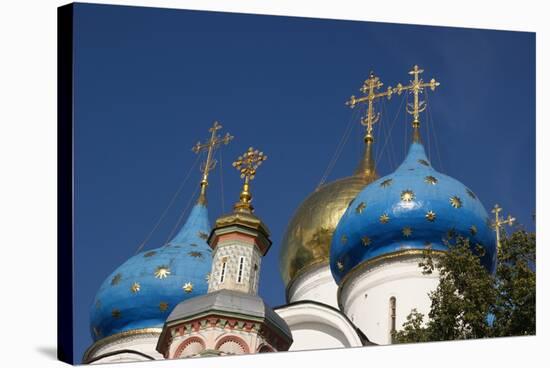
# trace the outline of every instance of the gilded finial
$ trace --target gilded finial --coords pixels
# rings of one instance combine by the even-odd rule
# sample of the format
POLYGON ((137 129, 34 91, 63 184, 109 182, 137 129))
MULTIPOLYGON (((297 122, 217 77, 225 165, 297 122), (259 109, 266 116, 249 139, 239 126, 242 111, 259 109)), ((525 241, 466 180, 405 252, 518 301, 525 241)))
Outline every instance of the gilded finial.
POLYGON ((379 121, 380 117, 380 112, 375 112, 374 101, 379 98, 384 97, 390 99, 393 93, 393 89, 389 85, 386 91, 382 92, 377 91, 384 85, 376 75, 371 71, 367 80, 363 84, 360 90, 364 95, 364 96, 357 98, 353 95, 349 98, 351 99, 345 103, 351 108, 352 108, 361 103, 367 103, 367 108, 366 115, 361 120, 361 124, 366 127, 366 134, 364 138, 365 142, 372 142, 374 139, 373 134, 373 125, 379 121))
POLYGON ((404 86, 400 83, 392 90, 399 95, 404 91, 409 91, 414 97, 413 103, 408 103, 406 109, 409 114, 413 115, 413 142, 420 142, 420 135, 419 133, 420 121, 419 117, 421 112, 425 111, 427 105, 425 100, 420 101, 419 94, 423 93, 425 88, 428 87, 433 91, 435 91, 436 87, 440 85, 433 77, 427 84, 418 76, 425 71, 417 66, 419 65, 414 65, 412 70, 407 73, 413 76, 413 80, 411 80, 409 85, 404 86))
POLYGON ((237 211, 252 212, 253 208, 251 204, 252 197, 250 193, 249 181, 255 178, 257 168, 268 158, 264 153, 254 149, 253 147, 249 147, 249 149, 232 164, 240 173, 240 177, 244 180, 243 188, 240 195, 240 201, 235 204, 234 209, 237 211))
POLYGON ((351 108, 353 108, 359 104, 364 103, 367 105, 366 114, 361 119, 361 123, 365 128, 365 134, 364 139, 366 146, 362 160, 354 175, 360 175, 377 177, 375 170, 375 165, 372 152, 372 143, 374 142, 373 127, 380 119, 380 113, 375 111, 374 103, 376 99, 384 97, 390 99, 393 93, 393 89, 389 85, 385 92, 379 92, 380 88, 384 85, 376 75, 371 71, 367 80, 365 80, 360 90, 364 95, 361 97, 355 97, 353 94, 345 104, 351 108))
POLYGON ((208 185, 208 178, 209 172, 213 170, 217 162, 212 156, 214 152, 219 146, 223 144, 227 145, 234 137, 227 133, 222 137, 217 134, 218 129, 219 130, 223 128, 216 120, 213 125, 209 130, 211 133, 210 139, 204 144, 199 141, 196 145, 192 147, 193 152, 197 153, 207 150, 207 157, 205 162, 201 166, 201 170, 203 174, 200 184, 201 189, 198 202, 205 205, 206 203, 206 189, 208 185))
POLYGON ((492 226, 496 234, 497 249, 498 248, 499 250, 501 245, 500 242, 500 234, 501 228, 505 225, 512 226, 516 219, 510 215, 505 219, 500 217, 500 213, 503 209, 497 204, 495 204, 495 205, 491 212, 495 214, 495 220, 493 221, 492 226))

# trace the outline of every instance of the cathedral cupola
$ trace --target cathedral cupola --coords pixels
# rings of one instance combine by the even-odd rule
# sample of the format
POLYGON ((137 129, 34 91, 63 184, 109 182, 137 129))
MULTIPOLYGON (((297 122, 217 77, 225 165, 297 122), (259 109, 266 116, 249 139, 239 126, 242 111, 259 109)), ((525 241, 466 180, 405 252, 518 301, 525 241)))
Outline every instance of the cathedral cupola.
POLYGON ((396 171, 373 182, 363 189, 350 204, 338 224, 331 242, 330 259, 331 270, 335 280, 339 284, 338 299, 340 307, 364 332, 368 331, 370 340, 379 344, 390 343, 392 331, 403 323, 413 308, 425 314, 429 309, 428 293, 437 286, 437 274, 423 275, 418 265, 424 250, 430 249, 436 252, 445 252, 457 236, 469 238, 472 247, 480 245, 484 248, 479 258, 489 272, 495 271, 496 259, 495 238, 487 212, 476 194, 462 183, 434 169, 426 155, 419 132, 420 122, 419 115, 426 107, 426 102, 419 99, 419 94, 429 88, 433 91, 440 84, 433 79, 425 84, 420 77, 422 70, 416 66, 408 73, 414 77, 409 86, 398 85, 394 92, 400 94, 405 91, 413 96, 413 102, 407 106, 407 112, 413 115, 413 141, 405 159, 396 171))
POLYGON ((411 144, 406 158, 396 171, 379 179, 368 186, 353 200, 336 229, 331 248, 331 266, 335 280, 339 283, 356 267, 375 258, 389 255, 402 251, 421 251, 429 247, 434 250, 446 251, 448 244, 445 240, 460 236, 470 238, 471 243, 482 245, 485 251, 481 259, 483 264, 490 272, 494 272, 496 259, 494 232, 491 227, 491 222, 483 205, 473 191, 457 180, 435 170, 426 156, 423 146, 418 140, 411 144))
POLYGON ((253 214, 254 209, 251 203, 252 199, 250 188, 250 181, 256 176, 256 170, 267 157, 267 156, 251 147, 234 162, 233 166, 240 172, 244 182, 239 201, 234 206, 234 211, 230 214, 222 216, 216 220, 215 226, 208 240, 213 250, 213 265, 209 283, 209 292, 222 289, 235 290, 257 295, 259 276, 259 270, 262 257, 266 254, 271 245, 270 234, 268 228, 258 217, 253 214))
POLYGON ((240 173, 244 181, 240 199, 234 206, 233 213, 219 217, 207 240, 212 250, 212 265, 208 280, 208 294, 181 302, 168 317, 158 342, 157 349, 167 359, 212 355, 225 355, 255 353, 288 350, 292 342, 292 334, 286 322, 268 306, 258 294, 259 277, 262 258, 270 248, 271 242, 268 228, 253 212, 250 182, 255 176, 257 167, 267 158, 262 152, 249 148, 233 165, 240 173))
POLYGON ((320 302, 336 307, 336 286, 329 270, 329 250, 334 231, 341 217, 349 204, 364 187, 378 178, 373 155, 373 146, 374 142, 373 127, 380 119, 380 113, 375 112, 375 102, 382 98, 391 98, 393 91, 391 87, 382 90, 383 83, 372 72, 361 88, 362 96, 358 97, 352 96, 346 104, 352 108, 365 105, 365 116, 361 118, 361 123, 365 128, 363 155, 355 171, 351 176, 339 179, 330 183, 321 185, 302 202, 295 212, 287 227, 282 243, 279 262, 281 274, 287 290, 287 301, 292 302, 302 300, 312 300, 320 302))
MULTIPOLYGON (((229 135, 219 136, 217 132, 222 126, 216 122, 210 129, 211 137, 205 144, 198 143, 193 149, 196 153, 207 151, 207 158, 202 168, 203 173, 200 185, 200 194, 185 223, 167 243, 159 247, 142 251, 133 256, 113 271, 100 286, 90 310, 90 329, 95 342, 84 355, 84 362, 98 358, 108 349, 112 354, 114 344, 120 344, 120 349, 126 349, 129 336, 134 340, 141 338, 148 341, 156 341, 167 317, 179 302, 206 293, 208 289, 207 276, 211 269, 212 251, 207 242, 211 227, 208 217, 206 194, 209 172, 214 166, 212 159, 214 150, 222 144, 227 144, 233 137, 229 135)), ((159 354, 152 348, 152 355, 159 354)))

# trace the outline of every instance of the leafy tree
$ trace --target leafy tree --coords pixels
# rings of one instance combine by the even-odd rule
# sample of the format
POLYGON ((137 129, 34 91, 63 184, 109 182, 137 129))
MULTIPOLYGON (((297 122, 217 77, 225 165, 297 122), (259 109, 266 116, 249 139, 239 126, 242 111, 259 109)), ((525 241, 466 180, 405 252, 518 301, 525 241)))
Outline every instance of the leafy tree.
POLYGON ((536 331, 536 237, 534 233, 528 233, 521 230, 513 233, 511 237, 504 239, 499 250, 499 262, 497 270, 496 287, 498 291, 496 302, 492 309, 492 313, 495 317, 493 325, 493 336, 505 336, 534 335, 536 331))
POLYGON ((449 247, 449 251, 444 253, 435 253, 428 248, 420 265, 424 274, 430 274, 436 270, 439 272, 439 286, 430 294, 431 308, 426 321, 424 315, 413 309, 401 329, 393 334, 394 343, 437 341, 504 336, 529 335, 535 333, 535 235, 519 230, 509 238, 504 238, 499 253, 499 262, 495 277, 487 272, 480 262, 482 248, 471 244, 468 238, 457 237, 449 247))
POLYGON ((407 317, 407 321, 403 325, 403 329, 397 332, 393 333, 392 338, 392 343, 419 342, 427 342, 432 341, 430 335, 430 330, 423 326, 424 319, 424 315, 415 309, 414 308, 407 317))

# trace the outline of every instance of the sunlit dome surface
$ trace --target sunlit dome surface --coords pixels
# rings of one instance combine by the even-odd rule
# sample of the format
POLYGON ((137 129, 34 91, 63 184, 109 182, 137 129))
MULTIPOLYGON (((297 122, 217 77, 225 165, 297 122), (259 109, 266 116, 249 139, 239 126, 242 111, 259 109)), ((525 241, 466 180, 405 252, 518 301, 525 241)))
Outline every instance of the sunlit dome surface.
POLYGON ((175 237, 165 246, 142 252, 130 258, 109 275, 103 283, 97 293, 90 311, 90 326, 93 339, 97 340, 115 334, 131 330, 162 327, 168 315, 179 302, 207 292, 207 275, 211 269, 211 250, 206 241, 211 230, 206 205, 198 203, 194 206, 185 224, 175 237))
POLYGON ((333 181, 318 188, 301 203, 288 224, 282 243, 279 259, 280 272, 284 282, 287 287, 299 276, 307 271, 329 263, 329 250, 333 233, 340 219, 349 204, 364 187, 378 177, 375 170, 372 155, 372 147, 369 143, 365 148, 363 157, 354 175, 333 181))
POLYGON ((444 251, 448 249, 447 239, 451 239, 458 235, 469 238, 472 245, 479 244, 485 249, 480 261, 490 272, 494 272, 496 265, 496 251, 495 236, 486 210, 474 192, 458 181, 435 170, 427 159, 423 145, 418 142, 413 142, 406 158, 396 171, 375 181, 362 190, 350 204, 338 225, 332 239, 330 253, 330 262, 332 274, 338 283, 354 268, 373 259, 410 249, 421 250, 428 248, 444 251))

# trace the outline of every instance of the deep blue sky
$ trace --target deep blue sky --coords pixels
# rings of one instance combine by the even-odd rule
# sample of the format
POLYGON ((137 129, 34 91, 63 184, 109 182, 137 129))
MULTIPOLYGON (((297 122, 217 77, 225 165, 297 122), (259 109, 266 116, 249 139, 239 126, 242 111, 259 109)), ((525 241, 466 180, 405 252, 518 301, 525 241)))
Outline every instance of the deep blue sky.
MULTIPOLYGON (((75 268, 76 357, 81 357, 90 342, 87 311, 99 286, 106 276, 132 255, 152 228, 196 158, 189 148, 197 141, 206 139, 211 122, 217 119, 237 138, 223 150, 223 179, 226 212, 238 198, 240 179, 229 163, 252 144, 269 155, 252 186, 256 212, 271 229, 274 244, 262 265, 260 293, 273 307, 284 303, 284 288, 278 272, 278 254, 284 230, 297 205, 317 186, 353 113, 343 102, 358 89, 372 68, 387 85, 410 81, 407 72, 415 62, 425 69, 424 80, 435 76, 443 84, 429 97, 432 126, 428 135, 424 116, 423 137, 435 168, 470 186, 489 210, 497 202, 530 230, 534 230, 532 215, 535 211, 535 34, 526 33, 205 12, 78 4, 75 16, 75 268)), ((389 174, 403 158, 410 138, 409 118, 399 107, 402 100, 399 96, 379 107, 386 113, 378 127, 379 174, 389 174), (386 148, 380 153, 387 131, 393 126, 386 148)), ((201 178, 196 169, 172 208, 144 249, 163 245, 201 178)), ((362 142, 358 122, 328 180, 349 175, 356 166, 362 142)), ((210 176, 209 201, 211 223, 222 213, 220 171, 210 176)))

